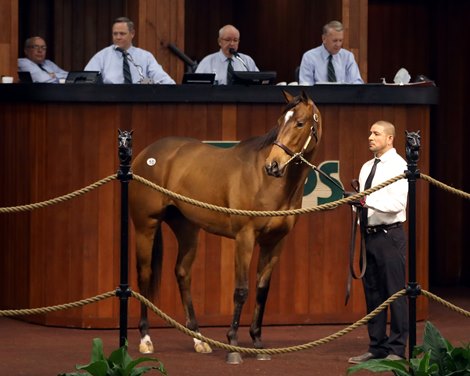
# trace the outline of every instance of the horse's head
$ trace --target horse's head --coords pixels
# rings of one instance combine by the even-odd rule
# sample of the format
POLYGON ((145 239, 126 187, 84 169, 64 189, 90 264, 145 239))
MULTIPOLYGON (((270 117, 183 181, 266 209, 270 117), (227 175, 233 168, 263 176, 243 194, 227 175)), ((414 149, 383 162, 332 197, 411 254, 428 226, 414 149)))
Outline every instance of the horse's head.
POLYGON ((320 141, 322 130, 321 116, 320 112, 312 100, 303 91, 300 95, 295 97, 286 92, 283 92, 287 102, 287 106, 278 121, 278 125, 279 129, 277 137, 266 160, 265 169, 268 174, 275 177, 283 177, 287 166, 292 161, 300 159, 300 157, 310 158, 320 141))

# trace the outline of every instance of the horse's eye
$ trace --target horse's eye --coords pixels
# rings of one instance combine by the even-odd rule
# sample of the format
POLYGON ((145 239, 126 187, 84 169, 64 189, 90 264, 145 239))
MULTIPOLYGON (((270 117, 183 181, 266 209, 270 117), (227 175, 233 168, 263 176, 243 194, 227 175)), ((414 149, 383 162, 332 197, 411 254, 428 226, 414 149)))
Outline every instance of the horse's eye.
POLYGON ((297 121, 296 123, 296 127, 299 127, 300 128, 304 126, 304 122, 302 121, 297 121))

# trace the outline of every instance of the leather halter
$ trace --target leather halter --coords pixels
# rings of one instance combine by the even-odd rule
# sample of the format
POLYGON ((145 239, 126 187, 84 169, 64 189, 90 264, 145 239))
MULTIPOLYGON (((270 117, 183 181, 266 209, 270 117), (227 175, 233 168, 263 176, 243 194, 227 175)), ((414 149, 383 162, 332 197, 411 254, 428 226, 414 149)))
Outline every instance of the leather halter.
POLYGON ((285 145, 276 139, 273 143, 273 144, 279 147, 287 154, 292 157, 291 160, 296 159, 304 155, 312 139, 312 135, 315 139, 316 143, 318 143, 318 130, 317 132, 318 123, 319 117, 318 119, 318 114, 314 113, 313 118, 314 122, 311 127, 310 132, 310 133, 300 152, 296 153, 294 152, 285 145))

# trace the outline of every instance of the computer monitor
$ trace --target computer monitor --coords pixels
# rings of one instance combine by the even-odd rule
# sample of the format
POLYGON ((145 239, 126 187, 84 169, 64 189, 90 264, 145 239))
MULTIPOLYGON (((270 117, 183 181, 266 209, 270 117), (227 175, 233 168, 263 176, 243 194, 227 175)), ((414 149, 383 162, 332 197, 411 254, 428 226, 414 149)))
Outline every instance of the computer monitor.
POLYGON ((65 83, 88 84, 98 84, 102 83, 102 77, 99 71, 72 71, 68 73, 65 83))
POLYGON ((215 77, 215 73, 184 73, 182 84, 206 84, 213 85, 214 83, 215 77))
POLYGON ((20 83, 31 83, 33 82, 31 74, 29 71, 20 71, 22 72, 17 72, 20 83))
POLYGON ((277 73, 274 71, 261 71, 257 72, 253 71, 233 71, 233 84, 256 85, 269 85, 274 84, 277 76, 277 73))

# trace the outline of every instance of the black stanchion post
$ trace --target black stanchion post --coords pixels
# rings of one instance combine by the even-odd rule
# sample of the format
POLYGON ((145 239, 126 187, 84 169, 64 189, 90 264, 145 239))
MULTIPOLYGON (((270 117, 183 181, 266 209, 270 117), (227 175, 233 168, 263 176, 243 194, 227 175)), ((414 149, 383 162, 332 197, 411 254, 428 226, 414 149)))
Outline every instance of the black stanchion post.
POLYGON ((408 258, 408 270, 409 278, 407 288, 407 293, 409 305, 409 358, 412 358, 413 349, 416 345, 416 297, 421 294, 421 289, 416 280, 416 181, 419 176, 419 171, 417 168, 417 163, 419 159, 420 137, 419 132, 410 132, 406 131, 406 155, 408 166, 407 176, 409 187, 408 198, 409 196, 409 225, 408 229, 409 233, 408 258))
POLYGON ((120 241, 120 284, 115 294, 120 298, 119 346, 121 347, 125 345, 127 338, 128 306, 128 299, 130 295, 130 291, 128 282, 129 266, 128 249, 129 243, 128 198, 128 186, 129 182, 132 178, 132 174, 130 170, 130 165, 132 157, 132 131, 123 131, 119 130, 118 139, 119 144, 118 149, 118 154, 120 162, 120 166, 117 175, 118 178, 121 182, 121 218, 120 241))

